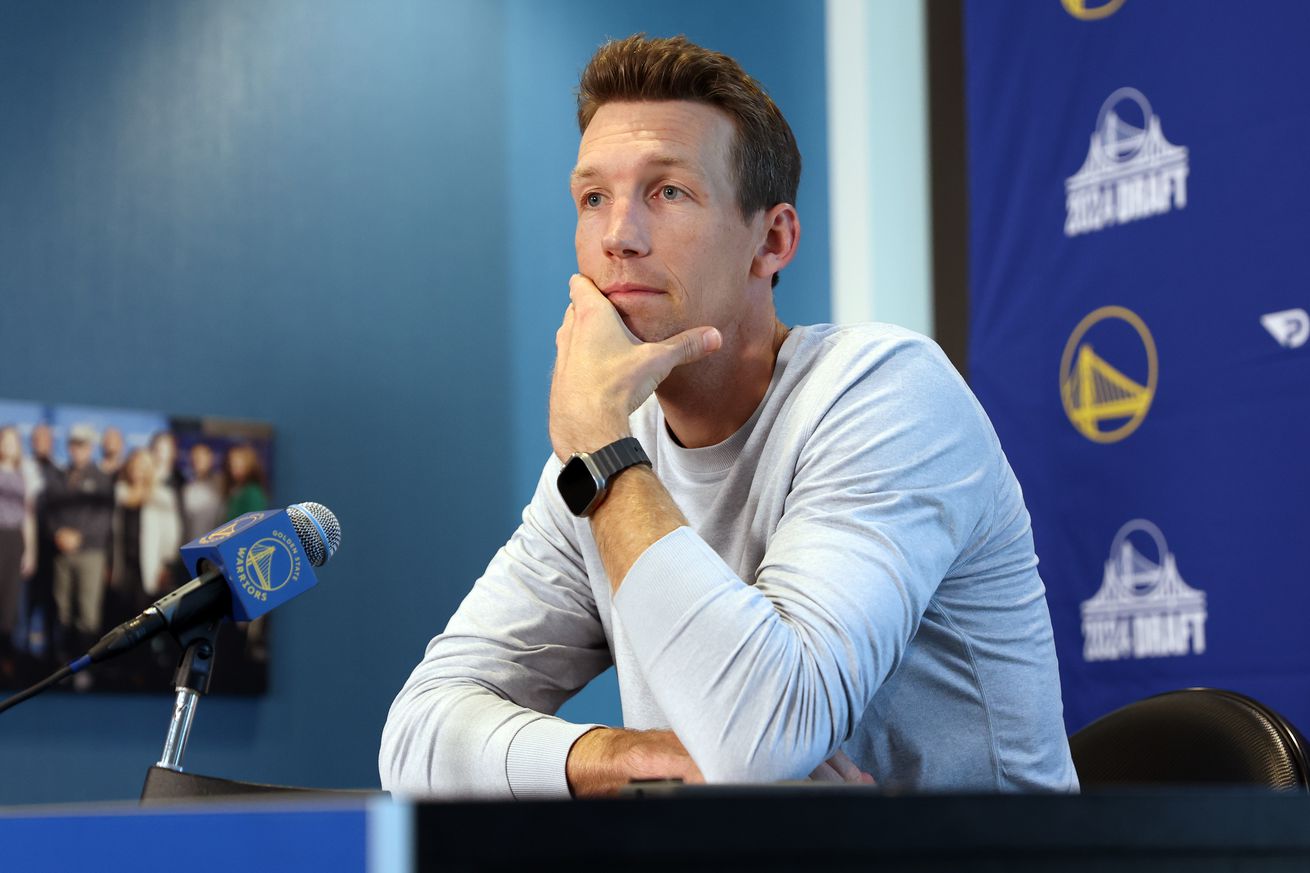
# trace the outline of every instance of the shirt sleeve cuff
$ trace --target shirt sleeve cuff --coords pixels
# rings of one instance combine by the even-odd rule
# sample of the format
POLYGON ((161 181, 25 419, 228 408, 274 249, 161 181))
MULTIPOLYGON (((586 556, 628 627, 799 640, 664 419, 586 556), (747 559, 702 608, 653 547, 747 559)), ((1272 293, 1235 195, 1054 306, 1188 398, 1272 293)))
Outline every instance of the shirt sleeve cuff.
POLYGON ((570 794, 566 776, 566 761, 572 745, 585 733, 602 725, 590 724, 580 725, 547 716, 543 716, 528 723, 518 730, 510 742, 506 757, 506 776, 511 793, 516 800, 568 798, 570 794))
POLYGON ((742 583, 718 554, 691 529, 685 526, 672 531, 646 549, 629 570, 614 600, 615 608, 637 655, 659 653, 668 644, 672 629, 680 627, 713 595, 742 588, 742 583))

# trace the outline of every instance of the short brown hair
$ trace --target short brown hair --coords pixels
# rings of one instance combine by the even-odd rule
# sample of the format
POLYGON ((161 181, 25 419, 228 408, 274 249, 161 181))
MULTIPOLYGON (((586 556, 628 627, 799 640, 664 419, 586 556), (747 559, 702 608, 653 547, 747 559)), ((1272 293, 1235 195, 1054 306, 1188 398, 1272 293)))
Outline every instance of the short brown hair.
POLYGON ((578 88, 578 123, 583 133, 599 108, 608 102, 686 100, 704 103, 720 109, 732 119, 736 132, 730 156, 736 178, 738 203, 744 218, 783 202, 795 204, 801 169, 801 159, 794 135, 783 115, 764 89, 730 57, 693 44, 683 36, 647 39, 643 33, 602 44, 583 71, 578 88))

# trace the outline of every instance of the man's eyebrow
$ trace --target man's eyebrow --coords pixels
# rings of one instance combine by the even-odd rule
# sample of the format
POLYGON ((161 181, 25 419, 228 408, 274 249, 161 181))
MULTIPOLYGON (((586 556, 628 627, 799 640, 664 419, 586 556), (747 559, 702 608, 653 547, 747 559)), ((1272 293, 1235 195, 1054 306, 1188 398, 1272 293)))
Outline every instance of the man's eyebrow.
MULTIPOLYGON (((646 160, 645 164, 663 167, 672 167, 686 169, 699 174, 700 172, 699 164, 686 158, 674 155, 664 154, 653 156, 646 160)), ((597 167, 582 165, 575 168, 570 175, 570 183, 590 180, 603 175, 597 167)))
POLYGON ((574 183, 591 179, 599 175, 599 171, 593 167, 580 166, 575 168, 570 175, 570 182, 574 183))

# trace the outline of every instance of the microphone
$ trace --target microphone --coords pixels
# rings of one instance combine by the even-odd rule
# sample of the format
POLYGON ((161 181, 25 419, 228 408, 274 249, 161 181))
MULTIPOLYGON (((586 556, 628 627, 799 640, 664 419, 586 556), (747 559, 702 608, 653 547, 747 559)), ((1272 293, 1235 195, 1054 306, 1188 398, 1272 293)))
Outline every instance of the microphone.
POLYGON ((68 665, 71 674, 121 654, 167 630, 176 635, 226 617, 239 622, 253 620, 318 584, 311 567, 323 566, 340 546, 341 530, 336 516, 320 503, 304 502, 279 510, 251 512, 230 521, 182 547, 181 556, 194 579, 161 598, 137 616, 108 632, 88 652, 68 665))

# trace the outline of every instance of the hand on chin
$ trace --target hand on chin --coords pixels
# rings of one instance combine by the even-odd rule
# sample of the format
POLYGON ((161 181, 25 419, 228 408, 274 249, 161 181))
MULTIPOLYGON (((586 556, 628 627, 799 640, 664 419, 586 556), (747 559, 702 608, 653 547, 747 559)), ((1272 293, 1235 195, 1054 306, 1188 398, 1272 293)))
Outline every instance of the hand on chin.
POLYGON ((720 333, 710 326, 657 335, 651 329, 658 327, 647 314, 634 311, 623 312, 629 297, 659 299, 661 294, 618 294, 619 300, 611 302, 586 278, 577 274, 571 281, 571 304, 556 335, 557 355, 550 396, 550 435, 556 453, 562 460, 577 451, 593 451, 627 432, 627 417, 649 396, 672 369, 714 353, 722 343, 720 333))

